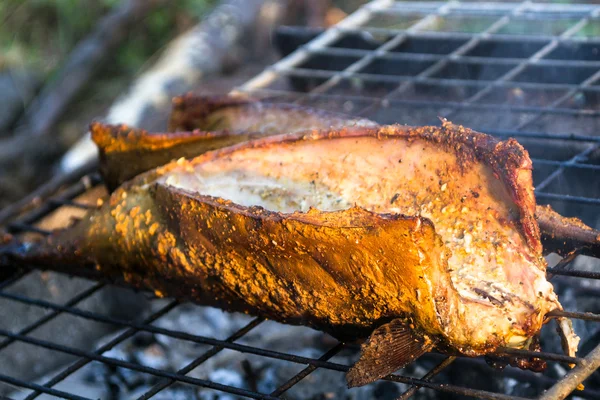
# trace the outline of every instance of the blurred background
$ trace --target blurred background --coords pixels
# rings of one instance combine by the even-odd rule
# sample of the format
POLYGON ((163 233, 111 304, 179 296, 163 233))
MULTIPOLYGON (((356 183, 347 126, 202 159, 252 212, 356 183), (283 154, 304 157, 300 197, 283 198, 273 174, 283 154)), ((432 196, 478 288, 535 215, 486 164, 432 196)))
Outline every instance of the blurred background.
MULTIPOLYGON (((17 200, 61 171, 59 164, 62 156, 86 133, 88 124, 95 119, 127 123, 150 129, 163 129, 172 96, 193 89, 206 93, 225 93, 253 76, 278 58, 272 47, 272 31, 281 24, 329 27, 360 6, 365 0, 260 0, 238 1, 208 0, 1 0, 0 9, 0 208, 17 200)), ((88 148, 81 150, 82 155, 90 152, 88 148)))

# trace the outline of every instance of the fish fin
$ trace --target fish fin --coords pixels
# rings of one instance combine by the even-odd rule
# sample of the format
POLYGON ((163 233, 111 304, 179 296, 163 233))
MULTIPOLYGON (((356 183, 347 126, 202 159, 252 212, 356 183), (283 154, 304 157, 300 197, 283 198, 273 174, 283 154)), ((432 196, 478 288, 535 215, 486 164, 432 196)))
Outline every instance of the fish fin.
POLYGON ((392 373, 410 363, 434 347, 430 337, 416 333, 409 323, 402 319, 396 319, 381 326, 374 331, 369 338, 361 347, 361 356, 348 372, 346 376, 348 387, 355 387, 365 385, 392 373))

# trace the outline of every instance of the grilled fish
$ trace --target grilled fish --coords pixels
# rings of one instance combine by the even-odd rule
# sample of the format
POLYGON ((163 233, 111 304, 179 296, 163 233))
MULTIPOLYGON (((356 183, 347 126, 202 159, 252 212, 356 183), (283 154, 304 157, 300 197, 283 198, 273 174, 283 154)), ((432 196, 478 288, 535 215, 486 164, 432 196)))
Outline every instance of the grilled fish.
POLYGON ((191 158, 202 153, 260 137, 286 133, 292 133, 308 129, 327 129, 346 126, 374 126, 375 123, 366 119, 357 119, 335 113, 293 105, 261 102, 251 98, 238 96, 200 96, 186 95, 174 99, 169 124, 170 133, 150 134, 144 130, 132 128, 125 125, 112 126, 94 122, 90 128, 92 138, 98 147, 100 160, 100 171, 109 190, 114 190, 122 183, 141 173, 181 157, 191 158))
MULTIPOLYGON (((98 147, 100 156, 100 171, 110 192, 126 181, 141 173, 181 157, 192 158, 209 151, 261 137, 313 129, 326 129, 357 126, 376 126, 375 122, 365 119, 359 119, 341 114, 287 104, 270 103, 242 96, 198 96, 189 94, 174 98, 169 124, 170 133, 151 134, 144 130, 121 125, 116 126, 93 123, 90 128, 93 139, 98 147)), ((556 213, 548 206, 538 206, 535 213, 541 230, 545 253, 556 252, 562 255, 577 250, 584 254, 600 257, 600 232, 589 228, 576 218, 565 218, 556 213)))
MULTIPOLYGON (((175 296, 226 309, 264 316, 281 322, 307 325, 346 340, 366 338, 360 359, 347 375, 349 386, 363 385, 393 372, 432 348, 472 356, 492 353, 500 347, 530 348, 549 313, 562 308, 546 276, 539 229, 534 215, 536 208, 529 155, 515 140, 500 142, 490 136, 444 122, 442 127, 411 128, 402 126, 358 127, 268 137, 210 152, 188 161, 183 158, 143 174, 119 187, 102 206, 68 229, 54 233, 44 242, 23 247, 12 256, 21 261, 74 270, 88 263, 110 277, 121 277, 133 286, 151 288, 159 295, 175 296)), ((568 353, 574 355, 578 340, 566 318, 560 322, 568 353)))

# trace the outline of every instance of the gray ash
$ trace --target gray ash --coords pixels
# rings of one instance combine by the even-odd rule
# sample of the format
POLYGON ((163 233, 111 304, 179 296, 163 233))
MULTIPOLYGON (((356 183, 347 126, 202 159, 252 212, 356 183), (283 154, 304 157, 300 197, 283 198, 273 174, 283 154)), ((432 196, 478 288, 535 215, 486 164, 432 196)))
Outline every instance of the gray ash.
MULTIPOLYGON (((238 388, 266 393, 271 393, 306 367, 307 365, 224 349, 190 371, 188 376, 238 388)), ((536 396, 567 371, 565 366, 552 362, 542 375, 507 367, 503 370, 490 368, 482 359, 461 358, 433 379, 437 382, 525 397, 536 396)), ((89 393, 103 399, 117 400, 139 398, 157 385, 165 382, 165 378, 125 368, 111 366, 93 361, 58 385, 57 389, 75 393, 89 393)), ((210 346, 148 332, 139 332, 102 355, 164 371, 176 372, 210 349, 210 346)), ((379 381, 361 388, 347 389, 344 373, 319 367, 283 394, 288 399, 358 399, 367 398, 392 400, 408 389, 407 385, 386 381, 379 381)), ((316 359, 335 345, 336 341, 325 334, 303 327, 288 326, 266 320, 235 343, 316 359)), ((224 339, 253 320, 246 315, 226 313, 214 308, 183 304, 157 320, 154 325, 161 328, 219 339, 224 339)), ((183 399, 222 400, 240 398, 235 395, 180 383, 168 385, 152 397, 156 399, 183 399)), ((600 308, 584 291, 583 295, 560 280, 557 286, 565 309, 587 309, 588 305, 600 308)), ((426 355, 400 372, 404 376, 420 378, 441 361, 443 356, 434 353, 426 355)), ((575 320, 575 328, 582 338, 582 355, 585 351, 586 343, 595 343, 600 333, 596 324, 575 320)), ((554 328, 551 324, 542 331, 541 341, 545 351, 562 353, 554 328)), ((358 346, 349 346, 329 361, 350 366, 358 358, 358 346)), ((447 399, 463 399, 459 395, 420 389, 412 398, 420 400, 447 399)), ((597 389, 600 385, 600 377, 596 374, 589 380, 588 389, 597 389)), ((153 300, 150 311, 157 310, 165 304, 165 300, 153 300)), ((111 340, 121 332, 117 332, 98 341, 96 348, 111 340)), ((24 398, 28 392, 12 393, 15 399, 24 398)))

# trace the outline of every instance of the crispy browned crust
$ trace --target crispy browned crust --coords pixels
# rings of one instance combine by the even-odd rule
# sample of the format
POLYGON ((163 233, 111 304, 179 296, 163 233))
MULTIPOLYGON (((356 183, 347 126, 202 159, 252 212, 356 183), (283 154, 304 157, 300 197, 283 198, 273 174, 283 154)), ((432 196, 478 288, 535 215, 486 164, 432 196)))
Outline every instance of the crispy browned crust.
POLYGON ((247 133, 223 131, 208 132, 197 130, 189 132, 161 133, 151 134, 144 130, 130 127, 126 125, 109 125, 95 122, 90 125, 91 137, 99 149, 100 171, 107 187, 111 192, 124 182, 148 170, 182 157, 194 157, 205 152, 263 136, 258 133, 247 133))
MULTIPOLYGON (((456 154, 463 168, 467 169, 475 162, 481 162, 491 167, 498 179, 502 181, 510 193, 515 205, 514 214, 520 222, 521 233, 531 248, 532 254, 542 257, 542 251, 538 227, 534 218, 535 204, 531 174, 531 162, 525 149, 513 139, 502 143, 490 136, 445 121, 441 128, 432 126, 416 128, 398 125, 375 127, 357 127, 326 131, 317 130, 262 138, 207 153, 194 159, 192 164, 199 164, 224 157, 232 153, 248 148, 266 148, 275 147, 282 143, 312 140, 326 140, 340 138, 374 137, 379 139, 394 138, 403 138, 407 140, 424 140, 432 142, 456 154)), ((176 168, 176 164, 171 164, 142 175, 125 185, 123 189, 150 182, 176 168)), ((486 348, 470 349, 464 347, 461 351, 472 355, 481 354, 491 351, 501 343, 502 338, 498 338, 498 342, 486 344, 486 348)), ((529 325, 523 326, 526 335, 532 336, 538 331, 531 320, 529 325)), ((443 310, 444 305, 440 305, 439 315, 447 314, 448 310, 443 310)), ((450 299, 446 305, 451 304, 450 299)))
MULTIPOLYGON (((104 127, 93 125, 92 132, 100 150, 101 162, 101 171, 111 191, 127 180, 141 173, 164 164, 176 158, 197 156, 204 152, 261 136, 257 133, 219 131, 211 133, 201 131, 149 134, 141 130, 135 131, 123 126, 113 127, 104 127)), ((173 99, 173 111, 171 115, 171 130, 190 130, 200 127, 207 128, 206 120, 213 112, 231 112, 230 116, 223 118, 232 120, 241 119, 235 110, 243 107, 246 112, 258 114, 273 111, 291 115, 300 111, 322 120, 325 127, 329 120, 339 124, 346 119, 348 125, 357 122, 348 116, 292 105, 264 103, 250 97, 229 95, 219 96, 198 96, 190 93, 173 99)), ((583 253, 592 255, 600 253, 597 235, 579 220, 550 215, 539 207, 536 213, 537 224, 543 233, 542 242, 545 251, 566 254, 581 246, 583 253)), ((522 149, 513 147, 511 138, 507 143, 505 149, 498 148, 495 163, 501 165, 508 161, 518 165, 519 162, 528 162, 528 158, 519 153, 522 149)), ((513 191, 522 190, 517 196, 522 203, 532 203, 532 191, 528 189, 518 189, 531 187, 527 182, 522 185, 513 185, 513 191)), ((530 244, 537 241, 536 224, 529 217, 522 220, 530 244)), ((507 178, 509 182, 526 181, 528 174, 525 171, 523 178, 507 178)), ((290 128, 282 119, 277 125, 281 127, 281 133, 290 128)), ((525 165, 518 171, 524 171, 531 167, 525 165)), ((272 129, 263 134, 273 134, 272 129)), ((297 122, 292 128, 300 128, 297 122)))
MULTIPOLYGON (((444 329, 460 319, 458 304, 463 302, 452 284, 447 268, 447 251, 431 222, 424 218, 372 213, 359 208, 336 212, 312 211, 308 213, 280 214, 253 207, 245 207, 220 199, 192 194, 156 183, 157 179, 178 169, 183 164, 171 163, 138 176, 115 191, 108 202, 73 228, 52 236, 49 241, 26 254, 24 260, 77 268, 84 261, 98 265, 108 276, 121 276, 132 285, 151 288, 162 294, 188 299, 234 311, 243 311, 290 323, 304 324, 327 331, 341 338, 363 337, 380 324, 405 315, 414 318, 417 326, 428 334, 443 336, 444 329)), ((489 165, 513 197, 515 217, 521 221, 521 233, 530 244, 533 254, 541 257, 539 234, 533 216, 535 206, 531 184, 531 164, 525 150, 515 141, 500 142, 489 136, 446 122, 440 127, 411 128, 406 126, 358 127, 327 131, 315 131, 262 138, 203 154, 191 161, 187 167, 213 160, 247 148, 273 148, 283 143, 366 137, 429 141, 457 155, 461 167, 467 169, 477 161, 489 165)), ((458 351, 469 355, 485 354, 506 343, 503 337, 493 336, 478 344, 459 343, 458 351)), ((532 320, 522 322, 525 336, 533 336, 539 328, 532 320)))
POLYGON ((600 257, 600 231, 590 228, 577 218, 568 218, 561 215, 554 211, 549 205, 545 206, 539 205, 536 209, 536 216, 542 235, 542 241, 546 252, 555 252, 561 255, 565 255, 578 249, 584 254, 596 257, 600 257))
POLYGON ((536 204, 532 176, 532 163, 528 153, 515 139, 511 138, 505 141, 500 141, 489 135, 483 134, 458 125, 454 125, 448 121, 443 121, 442 130, 438 132, 432 132, 424 138, 451 147, 457 155, 465 154, 466 157, 472 157, 492 167, 493 170, 511 190, 512 197, 519 210, 521 227, 529 245, 536 253, 541 254, 542 249, 538 224, 535 220, 535 210, 536 204))
POLYGON ((173 99, 173 109, 170 120, 170 129, 174 133, 152 133, 123 125, 104 125, 97 122, 91 124, 92 138, 98 147, 100 155, 100 169, 108 189, 112 191, 121 184, 139 174, 182 157, 189 158, 197 156, 205 152, 263 136, 293 132, 315 127, 325 129, 334 126, 362 124, 371 123, 366 120, 357 120, 344 115, 292 105, 267 103, 240 96, 198 96, 190 94, 173 99))
POLYGON ((256 207, 245 207, 222 199, 198 195, 157 184, 146 189, 118 190, 104 206, 71 229, 53 234, 47 243, 31 250, 21 260, 74 273, 84 264, 94 265, 107 276, 115 278, 123 277, 132 286, 153 289, 159 296, 163 294, 223 308, 267 317, 281 322, 307 325, 330 333, 341 339, 364 338, 377 326, 399 315, 417 314, 414 308, 420 307, 418 323, 433 332, 441 333, 437 316, 441 311, 438 299, 449 297, 448 292, 452 286, 445 270, 447 253, 431 222, 425 218, 373 213, 357 207, 337 212, 310 211, 306 213, 281 214, 256 207), (432 286, 422 278, 426 276, 438 276, 439 285, 432 286), (406 302, 398 304, 397 295, 402 292, 406 302), (421 290, 423 298, 417 301, 415 291, 421 290))
MULTIPOLYGON (((171 130, 189 130, 205 126, 205 119, 213 112, 229 108, 233 110, 236 107, 254 104, 266 107, 267 112, 270 107, 291 112, 302 110, 309 114, 326 121, 333 118, 346 119, 351 122, 350 117, 314 109, 300 107, 293 105, 260 103, 255 99, 249 97, 228 95, 222 96, 199 96, 192 93, 173 99, 173 112, 171 116, 171 130)), ((540 228, 543 233, 542 243, 548 252, 556 251, 562 254, 572 251, 577 247, 582 247, 585 253, 596 254, 600 253, 597 236, 579 220, 552 216, 538 208, 537 214, 541 220, 536 222, 526 216, 522 219, 522 223, 530 244, 536 245, 540 228)), ((520 204, 528 204, 529 210, 535 201, 532 186, 528 181, 528 175, 526 171, 531 169, 529 157, 523 154, 523 147, 513 145, 518 142, 510 138, 507 142, 494 142, 501 143, 499 148, 494 150, 498 156, 492 161, 496 165, 495 170, 502 170, 501 166, 508 161, 518 167, 512 171, 521 171, 522 176, 506 177, 514 191, 522 191, 516 195, 520 204), (520 162, 525 163, 519 167, 520 162)), ((153 168, 160 165, 154 163, 153 168)))
MULTIPOLYGON (((523 234, 534 253, 541 255, 542 251, 539 228, 535 218, 535 209, 536 205, 533 188, 532 173, 532 164, 527 151, 513 138, 502 142, 493 137, 444 120, 442 127, 431 126, 415 127, 396 125, 373 127, 353 127, 334 130, 318 130, 266 137, 213 151, 196 158, 194 162, 199 163, 218 158, 241 149, 274 146, 280 143, 288 143, 305 140, 317 140, 350 137, 405 138, 407 141, 421 139, 435 143, 455 153, 465 169, 474 161, 479 161, 491 167, 496 175, 509 189, 516 208, 523 234)), ((175 165, 155 170, 160 174, 165 173, 175 165)), ((142 176, 144 180, 153 179, 157 174, 142 176)))

